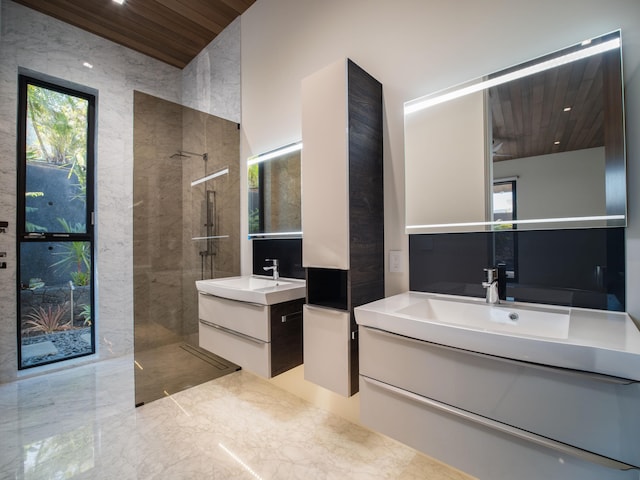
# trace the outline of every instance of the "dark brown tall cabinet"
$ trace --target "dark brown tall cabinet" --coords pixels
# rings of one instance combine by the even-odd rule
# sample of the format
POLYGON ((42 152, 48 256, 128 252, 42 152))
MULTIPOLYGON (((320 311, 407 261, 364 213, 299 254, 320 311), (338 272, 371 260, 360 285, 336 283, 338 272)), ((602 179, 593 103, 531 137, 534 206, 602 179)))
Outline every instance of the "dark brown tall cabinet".
POLYGON ((303 265, 306 269, 307 303, 304 308, 304 351, 305 379, 345 396, 358 392, 358 334, 353 312, 355 307, 384 297, 384 222, 382 112, 382 85, 352 61, 345 59, 328 66, 302 80, 302 197, 303 265))

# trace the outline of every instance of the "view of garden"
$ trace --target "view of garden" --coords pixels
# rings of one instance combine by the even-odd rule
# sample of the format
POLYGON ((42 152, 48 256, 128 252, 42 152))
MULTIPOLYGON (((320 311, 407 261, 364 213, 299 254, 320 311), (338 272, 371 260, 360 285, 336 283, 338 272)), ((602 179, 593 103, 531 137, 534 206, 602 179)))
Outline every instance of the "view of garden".
POLYGON ((87 158, 89 100, 28 82, 26 89, 24 181, 24 232, 20 246, 20 304, 21 368, 91 353, 93 349, 91 299, 92 245, 90 232, 87 226, 87 158))

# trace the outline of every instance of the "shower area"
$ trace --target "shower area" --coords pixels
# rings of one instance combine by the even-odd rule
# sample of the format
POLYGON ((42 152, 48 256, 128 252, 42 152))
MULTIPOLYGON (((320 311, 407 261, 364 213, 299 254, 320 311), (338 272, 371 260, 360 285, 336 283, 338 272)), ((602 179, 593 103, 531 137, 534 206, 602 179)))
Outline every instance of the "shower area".
POLYGON ((133 255, 134 273, 134 346, 136 393, 136 406, 237 370, 237 366, 198 347, 198 320, 196 280, 240 275, 240 237, 239 130, 235 123, 136 91, 134 97, 133 255))

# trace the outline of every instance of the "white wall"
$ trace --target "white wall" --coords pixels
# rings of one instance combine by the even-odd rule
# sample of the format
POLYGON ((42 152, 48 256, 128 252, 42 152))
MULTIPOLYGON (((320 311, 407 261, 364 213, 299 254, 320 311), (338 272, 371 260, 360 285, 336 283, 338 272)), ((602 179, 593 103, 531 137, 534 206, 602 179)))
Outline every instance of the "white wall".
MULTIPOLYGON (((347 55, 383 83, 385 111, 385 231, 386 250, 400 250, 407 254, 407 239, 404 233, 403 102, 558 49, 590 37, 622 28, 626 95, 627 131, 633 133, 640 125, 640 3, 636 0, 568 0, 563 2, 516 0, 507 3, 500 0, 444 2, 417 0, 327 0, 320 2, 309 0, 258 0, 242 17, 242 158, 300 139, 300 79, 347 55)), ((627 135, 630 188, 629 268, 628 279, 630 290, 640 285, 640 213, 634 207, 638 198, 640 139, 637 135, 627 135)), ((408 289, 407 269, 403 275, 386 273, 386 294, 393 294, 408 289)), ((640 298, 630 301, 629 310, 640 317, 640 298)))
POLYGON ((98 358, 107 358, 133 352, 132 199, 133 145, 133 91, 138 90, 178 103, 181 95, 181 70, 162 63, 7 0, 1 0, 0 87, 0 219, 10 221, 8 233, 0 235, 0 250, 9 252, 6 259, 9 268, 0 271, 0 383, 17 377, 16 330, 16 259, 15 238, 16 206, 16 127, 18 69, 22 67, 98 90, 96 181, 97 287, 97 342, 98 358), (93 69, 82 67, 84 60, 93 64, 93 69))
MULTIPOLYGON (((517 215, 518 219, 539 219, 559 217, 573 217, 599 215, 606 215, 605 170, 605 147, 594 148, 493 162, 493 179, 518 177, 516 183, 517 215)), ((519 225, 519 229, 527 229, 527 224, 519 225)), ((552 223, 545 228, 554 228, 552 223)), ((579 222, 573 225, 579 227, 579 222)))
MULTIPOLYGON (((300 79, 347 55, 383 83, 385 126, 385 250, 402 250, 406 267, 403 274, 386 273, 386 294, 391 295, 408 289, 407 251, 408 243, 404 230, 403 102, 521 62, 591 37, 622 28, 625 75, 629 194, 629 227, 627 233, 627 284, 629 293, 638 291, 640 284, 640 137, 634 134, 640 127, 640 3, 636 0, 568 0, 562 1, 498 0, 445 2, 432 0, 268 0, 258 0, 242 17, 242 103, 241 158, 300 139, 300 79)), ((297 368, 291 375, 290 387, 315 402, 324 394, 305 385, 297 368)), ((629 294, 627 310, 640 319, 640 296, 629 294)), ((250 245, 246 240, 243 249, 243 273, 250 273, 250 245)), ((353 414, 353 403, 345 402, 346 416, 353 414)), ((245 239, 247 221, 244 213, 242 234, 245 239)), ((333 397, 326 402, 341 402, 333 397)), ((246 213, 246 202, 240 211, 246 213)))

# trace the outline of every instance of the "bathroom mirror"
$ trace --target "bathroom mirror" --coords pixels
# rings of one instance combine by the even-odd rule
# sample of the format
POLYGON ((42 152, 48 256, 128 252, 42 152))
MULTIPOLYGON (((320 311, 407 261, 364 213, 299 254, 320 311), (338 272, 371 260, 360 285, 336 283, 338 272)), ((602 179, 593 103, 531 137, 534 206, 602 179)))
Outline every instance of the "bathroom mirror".
POLYGON ((580 43, 521 65, 480 78, 448 90, 416 99, 405 104, 405 153, 406 233, 426 233, 528 229, 582 228, 626 225, 626 181, 620 31, 580 43))
POLYGON ((248 158, 247 163, 248 170, 249 212, 249 238, 276 237, 298 237, 302 236, 301 225, 301 159, 300 152, 303 145, 299 142, 248 158))

